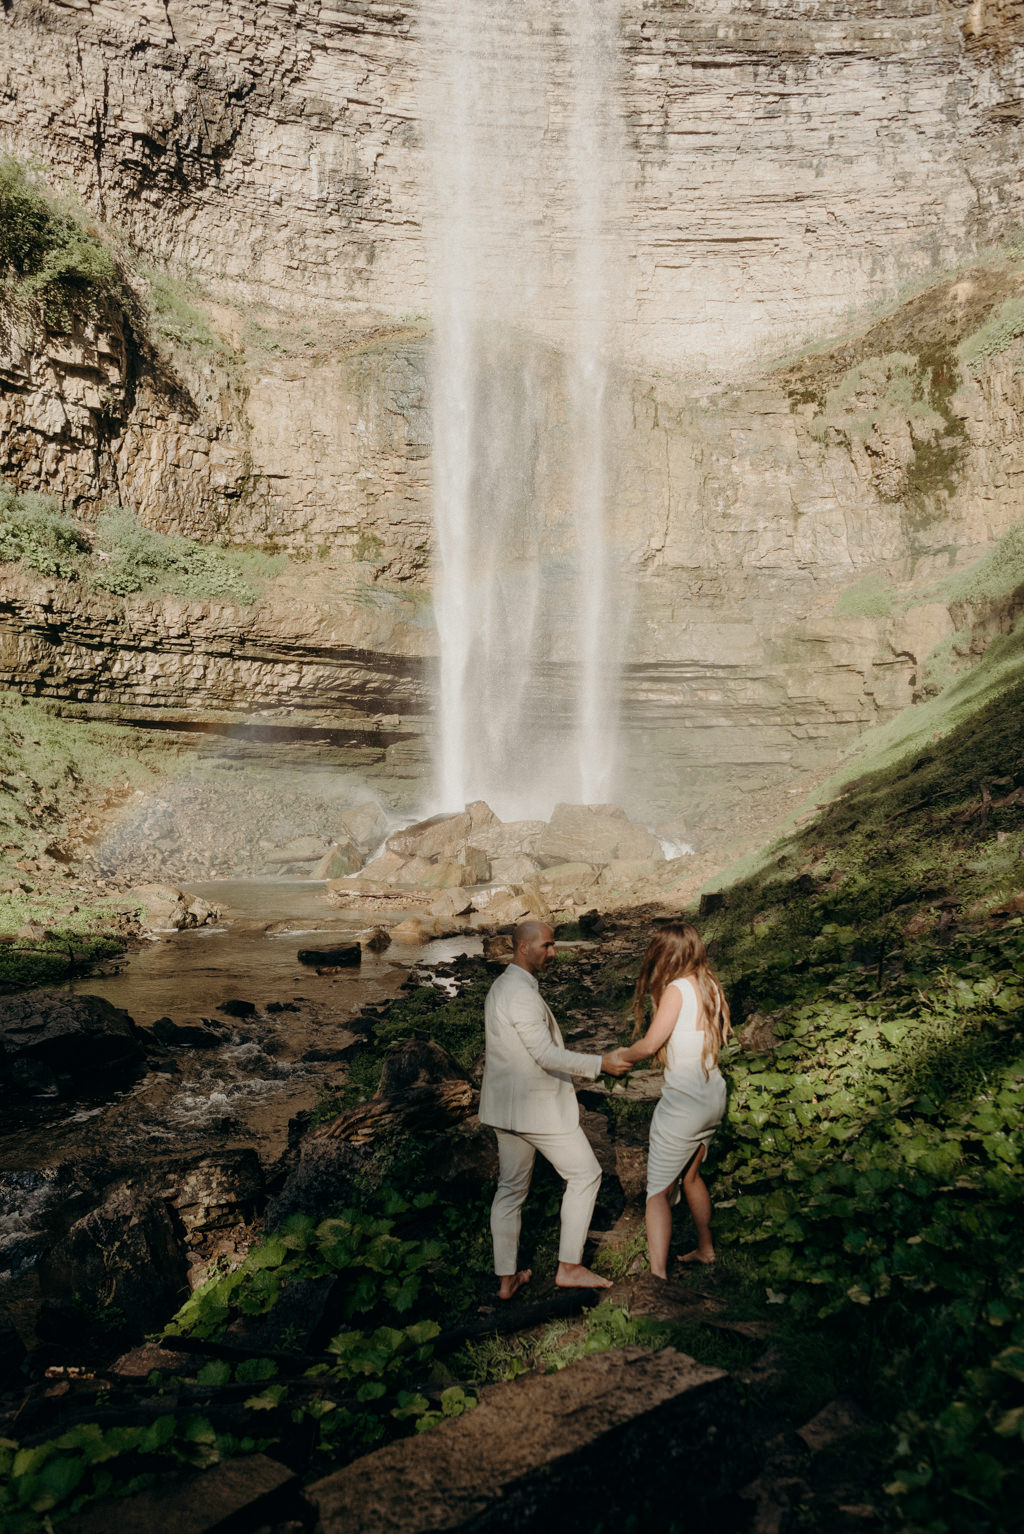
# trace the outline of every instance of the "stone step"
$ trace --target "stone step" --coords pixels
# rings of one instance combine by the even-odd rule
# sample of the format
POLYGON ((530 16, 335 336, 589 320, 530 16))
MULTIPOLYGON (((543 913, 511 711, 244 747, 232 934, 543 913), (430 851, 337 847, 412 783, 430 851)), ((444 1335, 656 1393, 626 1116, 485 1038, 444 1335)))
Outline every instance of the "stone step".
POLYGON ((699 1527, 743 1485, 752 1470, 742 1416, 731 1377, 676 1351, 632 1347, 591 1356, 550 1375, 536 1373, 482 1390, 477 1408, 424 1434, 393 1443, 310 1485, 305 1492, 318 1512, 318 1534, 424 1534, 428 1531, 516 1531, 533 1526, 613 1527, 642 1510, 685 1513, 688 1527, 699 1527))
POLYGON ((114 1503, 106 1501, 61 1525, 67 1534, 154 1534, 157 1529, 176 1534, 241 1534, 290 1512, 289 1500, 297 1480, 294 1471, 264 1455, 251 1455, 222 1462, 198 1474, 184 1472, 159 1479, 139 1494, 114 1503))

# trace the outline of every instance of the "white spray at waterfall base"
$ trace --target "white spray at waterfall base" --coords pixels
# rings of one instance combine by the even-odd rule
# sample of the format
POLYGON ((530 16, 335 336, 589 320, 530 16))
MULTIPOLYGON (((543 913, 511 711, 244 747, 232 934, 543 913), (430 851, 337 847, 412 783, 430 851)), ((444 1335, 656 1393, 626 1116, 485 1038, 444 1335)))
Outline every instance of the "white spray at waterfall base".
POLYGON ((421 105, 427 164, 424 216, 431 256, 434 330, 432 373, 435 527, 435 609, 439 646, 436 723, 436 801, 440 809, 483 797, 503 816, 546 815, 557 800, 602 801, 614 793, 618 730, 617 677, 623 637, 618 562, 608 523, 614 481, 607 448, 610 369, 625 284, 622 205, 626 162, 619 87, 619 0, 521 0, 512 8, 493 0, 423 0, 421 105))

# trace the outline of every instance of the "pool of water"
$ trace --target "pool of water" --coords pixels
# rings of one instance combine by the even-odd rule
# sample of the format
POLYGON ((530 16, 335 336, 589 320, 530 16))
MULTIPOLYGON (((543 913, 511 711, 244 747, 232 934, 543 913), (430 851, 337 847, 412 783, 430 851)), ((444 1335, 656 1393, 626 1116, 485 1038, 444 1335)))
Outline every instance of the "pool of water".
POLYGON ((413 968, 429 968, 459 954, 480 952, 479 937, 447 939, 420 946, 394 943, 381 954, 365 952, 360 966, 325 975, 298 961, 297 951, 353 942, 379 923, 373 913, 333 912, 322 901, 322 886, 308 880, 198 882, 184 887, 222 911, 216 925, 158 936, 118 963, 116 971, 78 979, 68 989, 104 997, 146 1028, 163 1016, 185 1024, 208 1018, 228 1030, 224 1043, 212 1049, 174 1048, 137 1082, 111 1095, 68 1102, 38 1097, 12 1113, 0 1142, 0 1172, 45 1171, 70 1160, 99 1156, 116 1163, 203 1145, 254 1145, 267 1160, 284 1148, 290 1119, 342 1084, 346 1073, 345 1051, 355 1040, 345 1023, 365 1007, 394 996, 413 968), (251 1002, 255 1015, 235 1020, 217 1010, 228 1000, 251 1002))

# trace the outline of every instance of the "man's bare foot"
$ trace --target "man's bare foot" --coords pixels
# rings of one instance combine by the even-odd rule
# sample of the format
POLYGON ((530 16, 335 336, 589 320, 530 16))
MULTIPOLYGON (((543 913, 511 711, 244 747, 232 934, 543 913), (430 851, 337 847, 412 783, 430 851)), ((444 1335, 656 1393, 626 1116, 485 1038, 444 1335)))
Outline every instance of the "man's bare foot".
POLYGON ((712 1265, 716 1260, 716 1255, 713 1249, 709 1251, 703 1251, 698 1248, 677 1257, 678 1262, 686 1264, 694 1263, 704 1265, 712 1265))
POLYGON ((590 1271, 581 1264, 569 1264, 559 1262, 555 1280, 556 1286, 568 1288, 576 1287, 602 1289, 612 1287, 611 1280, 590 1271))
POLYGON ((510 1299, 531 1280, 532 1270, 521 1270, 512 1275, 508 1275, 500 1277, 500 1285, 498 1295, 499 1299, 506 1300, 510 1299))

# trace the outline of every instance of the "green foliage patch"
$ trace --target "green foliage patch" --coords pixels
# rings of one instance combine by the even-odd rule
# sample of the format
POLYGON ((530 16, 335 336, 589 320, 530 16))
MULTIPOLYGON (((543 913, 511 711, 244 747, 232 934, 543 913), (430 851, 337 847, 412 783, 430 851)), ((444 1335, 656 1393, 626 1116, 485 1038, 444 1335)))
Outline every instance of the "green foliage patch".
POLYGON ((95 545, 96 559, 90 573, 91 584, 103 590, 122 595, 145 592, 174 594, 191 601, 221 600, 249 606, 257 600, 268 581, 280 573, 286 562, 285 557, 269 555, 257 550, 242 550, 204 544, 176 535, 165 534, 142 526, 133 512, 120 506, 108 510, 99 520, 95 545))
POLYGON ((69 331, 76 314, 95 315, 102 299, 125 291, 113 257, 97 232, 73 207, 50 196, 30 167, 6 155, 0 159, 0 298, 19 305, 38 305, 49 328, 59 331, 69 331))
POLYGON ((224 601, 248 606, 260 598, 267 583, 281 573, 287 562, 285 556, 200 542, 145 527, 131 509, 110 507, 91 530, 67 517, 56 498, 30 493, 17 494, 0 480, 0 562, 17 562, 43 575, 81 581, 94 588, 119 595, 142 593, 175 595, 189 601, 224 601))
POLYGON ((869 575, 842 591, 837 599, 834 610, 838 616, 865 617, 881 620, 889 616, 893 608, 894 594, 892 588, 877 575, 869 575))
POLYGON ((1024 298, 1010 297, 1004 302, 996 313, 979 328, 963 339, 958 349, 958 355, 964 366, 974 370, 985 361, 1002 354, 1024 335, 1024 298))
POLYGON ((18 495, 5 481, 0 481, 0 562, 20 562, 42 575, 55 575, 65 579, 77 579, 90 545, 84 530, 64 515, 57 498, 28 492, 18 495))

